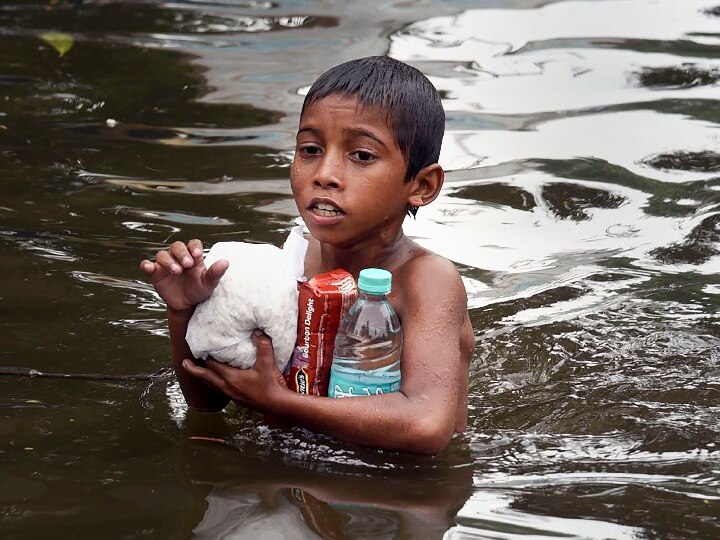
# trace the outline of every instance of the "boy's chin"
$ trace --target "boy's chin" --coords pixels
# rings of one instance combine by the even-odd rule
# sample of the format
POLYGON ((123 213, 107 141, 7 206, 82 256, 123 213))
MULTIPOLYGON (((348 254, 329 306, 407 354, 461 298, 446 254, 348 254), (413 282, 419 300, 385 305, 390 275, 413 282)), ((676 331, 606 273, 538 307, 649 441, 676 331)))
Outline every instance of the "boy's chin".
POLYGON ((344 244, 347 242, 347 238, 342 235, 337 234, 321 228, 314 228, 308 227, 311 236, 321 243, 335 246, 335 245, 339 246, 344 244))
POLYGON ((325 227, 309 226, 306 224, 311 236, 320 243, 330 245, 339 248, 345 248, 353 244, 353 237, 336 229, 334 230, 325 227))

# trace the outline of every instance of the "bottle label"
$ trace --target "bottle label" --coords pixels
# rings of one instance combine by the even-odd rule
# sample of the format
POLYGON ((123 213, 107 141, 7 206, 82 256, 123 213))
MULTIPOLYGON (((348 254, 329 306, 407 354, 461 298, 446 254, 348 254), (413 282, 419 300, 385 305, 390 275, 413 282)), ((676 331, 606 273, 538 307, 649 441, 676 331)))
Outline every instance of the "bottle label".
POLYGON ((343 369, 342 371, 336 370, 331 370, 328 392, 329 397, 339 398, 350 397, 380 395, 399 391, 401 379, 399 371, 391 373, 381 370, 374 371, 376 372, 351 369, 343 369))

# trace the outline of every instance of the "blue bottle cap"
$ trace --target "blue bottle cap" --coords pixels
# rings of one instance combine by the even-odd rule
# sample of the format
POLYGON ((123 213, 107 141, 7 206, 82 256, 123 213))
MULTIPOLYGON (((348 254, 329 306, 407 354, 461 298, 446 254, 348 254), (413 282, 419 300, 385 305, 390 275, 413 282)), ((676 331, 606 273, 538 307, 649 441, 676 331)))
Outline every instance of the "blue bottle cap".
POLYGON ((360 291, 372 294, 388 294, 391 290, 391 286, 392 276, 390 272, 386 270, 377 268, 367 268, 360 271, 359 275, 358 284, 360 291))

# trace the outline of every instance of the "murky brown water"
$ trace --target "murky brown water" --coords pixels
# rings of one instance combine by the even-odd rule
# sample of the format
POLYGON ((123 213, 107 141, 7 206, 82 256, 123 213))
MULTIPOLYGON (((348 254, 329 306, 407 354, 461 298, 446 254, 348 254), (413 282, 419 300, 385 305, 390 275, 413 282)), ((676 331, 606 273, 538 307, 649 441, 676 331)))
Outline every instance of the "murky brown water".
POLYGON ((8 1, 0 4, 0 320, 0 537, 313 538, 716 538, 720 533, 720 281, 720 3, 716 0, 508 0, 389 2, 277 1, 8 1), (302 430, 285 432, 268 429, 246 411, 231 409, 220 415, 188 415, 174 380, 155 374, 169 363, 162 306, 137 269, 137 262, 174 239, 245 240, 279 243, 296 217, 286 178, 303 90, 327 67, 353 57, 384 53, 409 62, 429 75, 443 95, 449 121, 441 162, 449 170, 445 193, 406 227, 408 233, 456 262, 466 280, 477 343, 471 376, 470 430, 434 459, 358 449, 302 430), (48 30, 72 35, 72 48, 61 56, 48 42, 48 30))

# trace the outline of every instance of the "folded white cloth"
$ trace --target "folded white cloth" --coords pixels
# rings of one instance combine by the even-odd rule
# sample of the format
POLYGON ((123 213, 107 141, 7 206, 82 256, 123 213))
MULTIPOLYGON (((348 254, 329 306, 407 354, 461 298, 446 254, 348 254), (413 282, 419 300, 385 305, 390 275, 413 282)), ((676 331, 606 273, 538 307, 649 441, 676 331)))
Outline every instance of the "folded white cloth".
POLYGON ((221 242, 214 245, 205 258, 205 263, 208 267, 217 260, 224 259, 229 261, 229 267, 210 297, 197 306, 188 326, 186 340, 195 358, 206 359, 209 355, 219 361, 241 368, 251 367, 256 361, 256 350, 251 340, 251 332, 256 329, 262 329, 272 340, 277 366, 283 371, 292 354, 295 345, 297 329, 298 297, 297 280, 302 277, 307 241, 302 237, 302 227, 296 227, 291 232, 282 249, 270 245, 239 242, 221 242))

